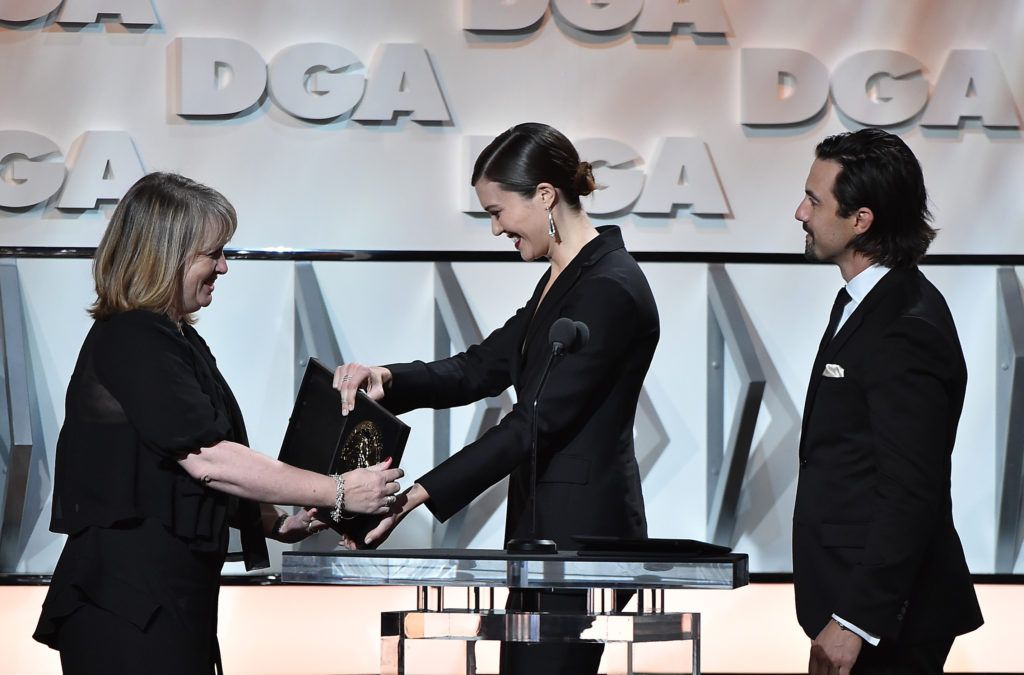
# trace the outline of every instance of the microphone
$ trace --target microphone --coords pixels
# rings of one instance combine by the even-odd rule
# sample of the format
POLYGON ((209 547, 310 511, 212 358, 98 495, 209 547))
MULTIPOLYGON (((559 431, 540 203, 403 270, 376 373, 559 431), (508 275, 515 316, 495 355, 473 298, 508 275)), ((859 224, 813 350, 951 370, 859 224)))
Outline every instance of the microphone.
POLYGON ((530 487, 531 501, 531 520, 530 539, 511 539, 506 544, 506 551, 538 553, 557 553, 557 544, 551 540, 537 538, 537 468, 538 438, 537 425, 539 401, 549 373, 556 359, 564 355, 574 353, 585 347, 589 340, 589 328, 585 323, 566 317, 561 317, 552 324, 548 334, 551 352, 541 378, 533 404, 531 423, 531 483, 530 487))
POLYGON ((555 355, 572 354, 586 346, 589 340, 589 327, 583 322, 573 320, 567 317, 561 317, 554 322, 549 331, 549 342, 555 355))

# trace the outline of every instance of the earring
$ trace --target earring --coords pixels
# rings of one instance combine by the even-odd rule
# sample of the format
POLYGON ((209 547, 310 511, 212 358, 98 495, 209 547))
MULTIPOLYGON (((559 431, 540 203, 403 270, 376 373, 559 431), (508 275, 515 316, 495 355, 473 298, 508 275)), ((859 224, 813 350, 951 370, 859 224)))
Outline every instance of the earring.
POLYGON ((550 207, 547 208, 547 216, 549 227, 549 237, 553 238, 557 238, 557 231, 555 223, 550 207))

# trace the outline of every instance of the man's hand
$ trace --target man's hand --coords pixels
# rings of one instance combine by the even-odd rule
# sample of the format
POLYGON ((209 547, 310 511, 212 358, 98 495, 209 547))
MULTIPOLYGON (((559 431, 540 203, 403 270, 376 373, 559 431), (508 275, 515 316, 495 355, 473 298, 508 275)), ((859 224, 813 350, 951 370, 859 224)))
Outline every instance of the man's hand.
POLYGON ((830 620, 824 628, 812 642, 808 670, 809 675, 849 675, 862 647, 863 641, 858 635, 844 628, 834 620, 830 620))

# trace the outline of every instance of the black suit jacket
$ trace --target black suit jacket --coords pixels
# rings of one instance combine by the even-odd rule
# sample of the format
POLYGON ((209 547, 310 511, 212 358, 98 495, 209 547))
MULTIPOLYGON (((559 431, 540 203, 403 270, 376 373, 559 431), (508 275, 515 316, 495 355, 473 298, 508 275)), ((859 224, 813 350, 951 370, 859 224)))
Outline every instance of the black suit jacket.
POLYGON ((834 614, 883 639, 910 642, 952 637, 979 627, 982 619, 959 538, 953 526, 950 492, 951 456, 965 393, 967 370, 954 322, 942 294, 915 268, 889 271, 873 288, 815 360, 806 399, 800 445, 800 468, 792 537, 797 617, 808 636, 815 637, 834 614), (844 377, 822 377, 826 364, 836 364, 845 371, 844 377))
POLYGON ((581 250, 556 279, 543 301, 539 302, 551 270, 540 279, 529 302, 484 341, 455 356, 434 362, 389 365, 394 380, 383 402, 395 413, 419 407, 448 408, 494 396, 514 385, 518 402, 498 424, 417 481, 431 494, 427 506, 443 522, 505 476, 510 475, 505 538, 530 536, 530 411, 549 352, 548 333, 553 321, 563 316, 587 323, 591 340, 581 351, 564 356, 554 365, 540 399, 538 471, 538 536, 555 540, 562 548, 573 548, 572 535, 646 536, 646 520, 633 441, 633 426, 637 401, 660 334, 657 308, 645 276, 624 247, 618 227, 607 227, 581 250))

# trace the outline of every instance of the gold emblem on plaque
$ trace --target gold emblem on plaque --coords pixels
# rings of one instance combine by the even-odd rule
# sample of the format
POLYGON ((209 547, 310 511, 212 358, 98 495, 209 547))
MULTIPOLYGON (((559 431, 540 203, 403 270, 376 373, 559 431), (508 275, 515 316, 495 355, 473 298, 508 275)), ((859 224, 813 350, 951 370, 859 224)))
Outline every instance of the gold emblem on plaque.
POLYGON ((347 468, 351 469, 370 466, 378 463, 382 460, 383 450, 383 441, 381 432, 373 421, 365 420, 356 425, 345 441, 342 451, 342 461, 347 468))

